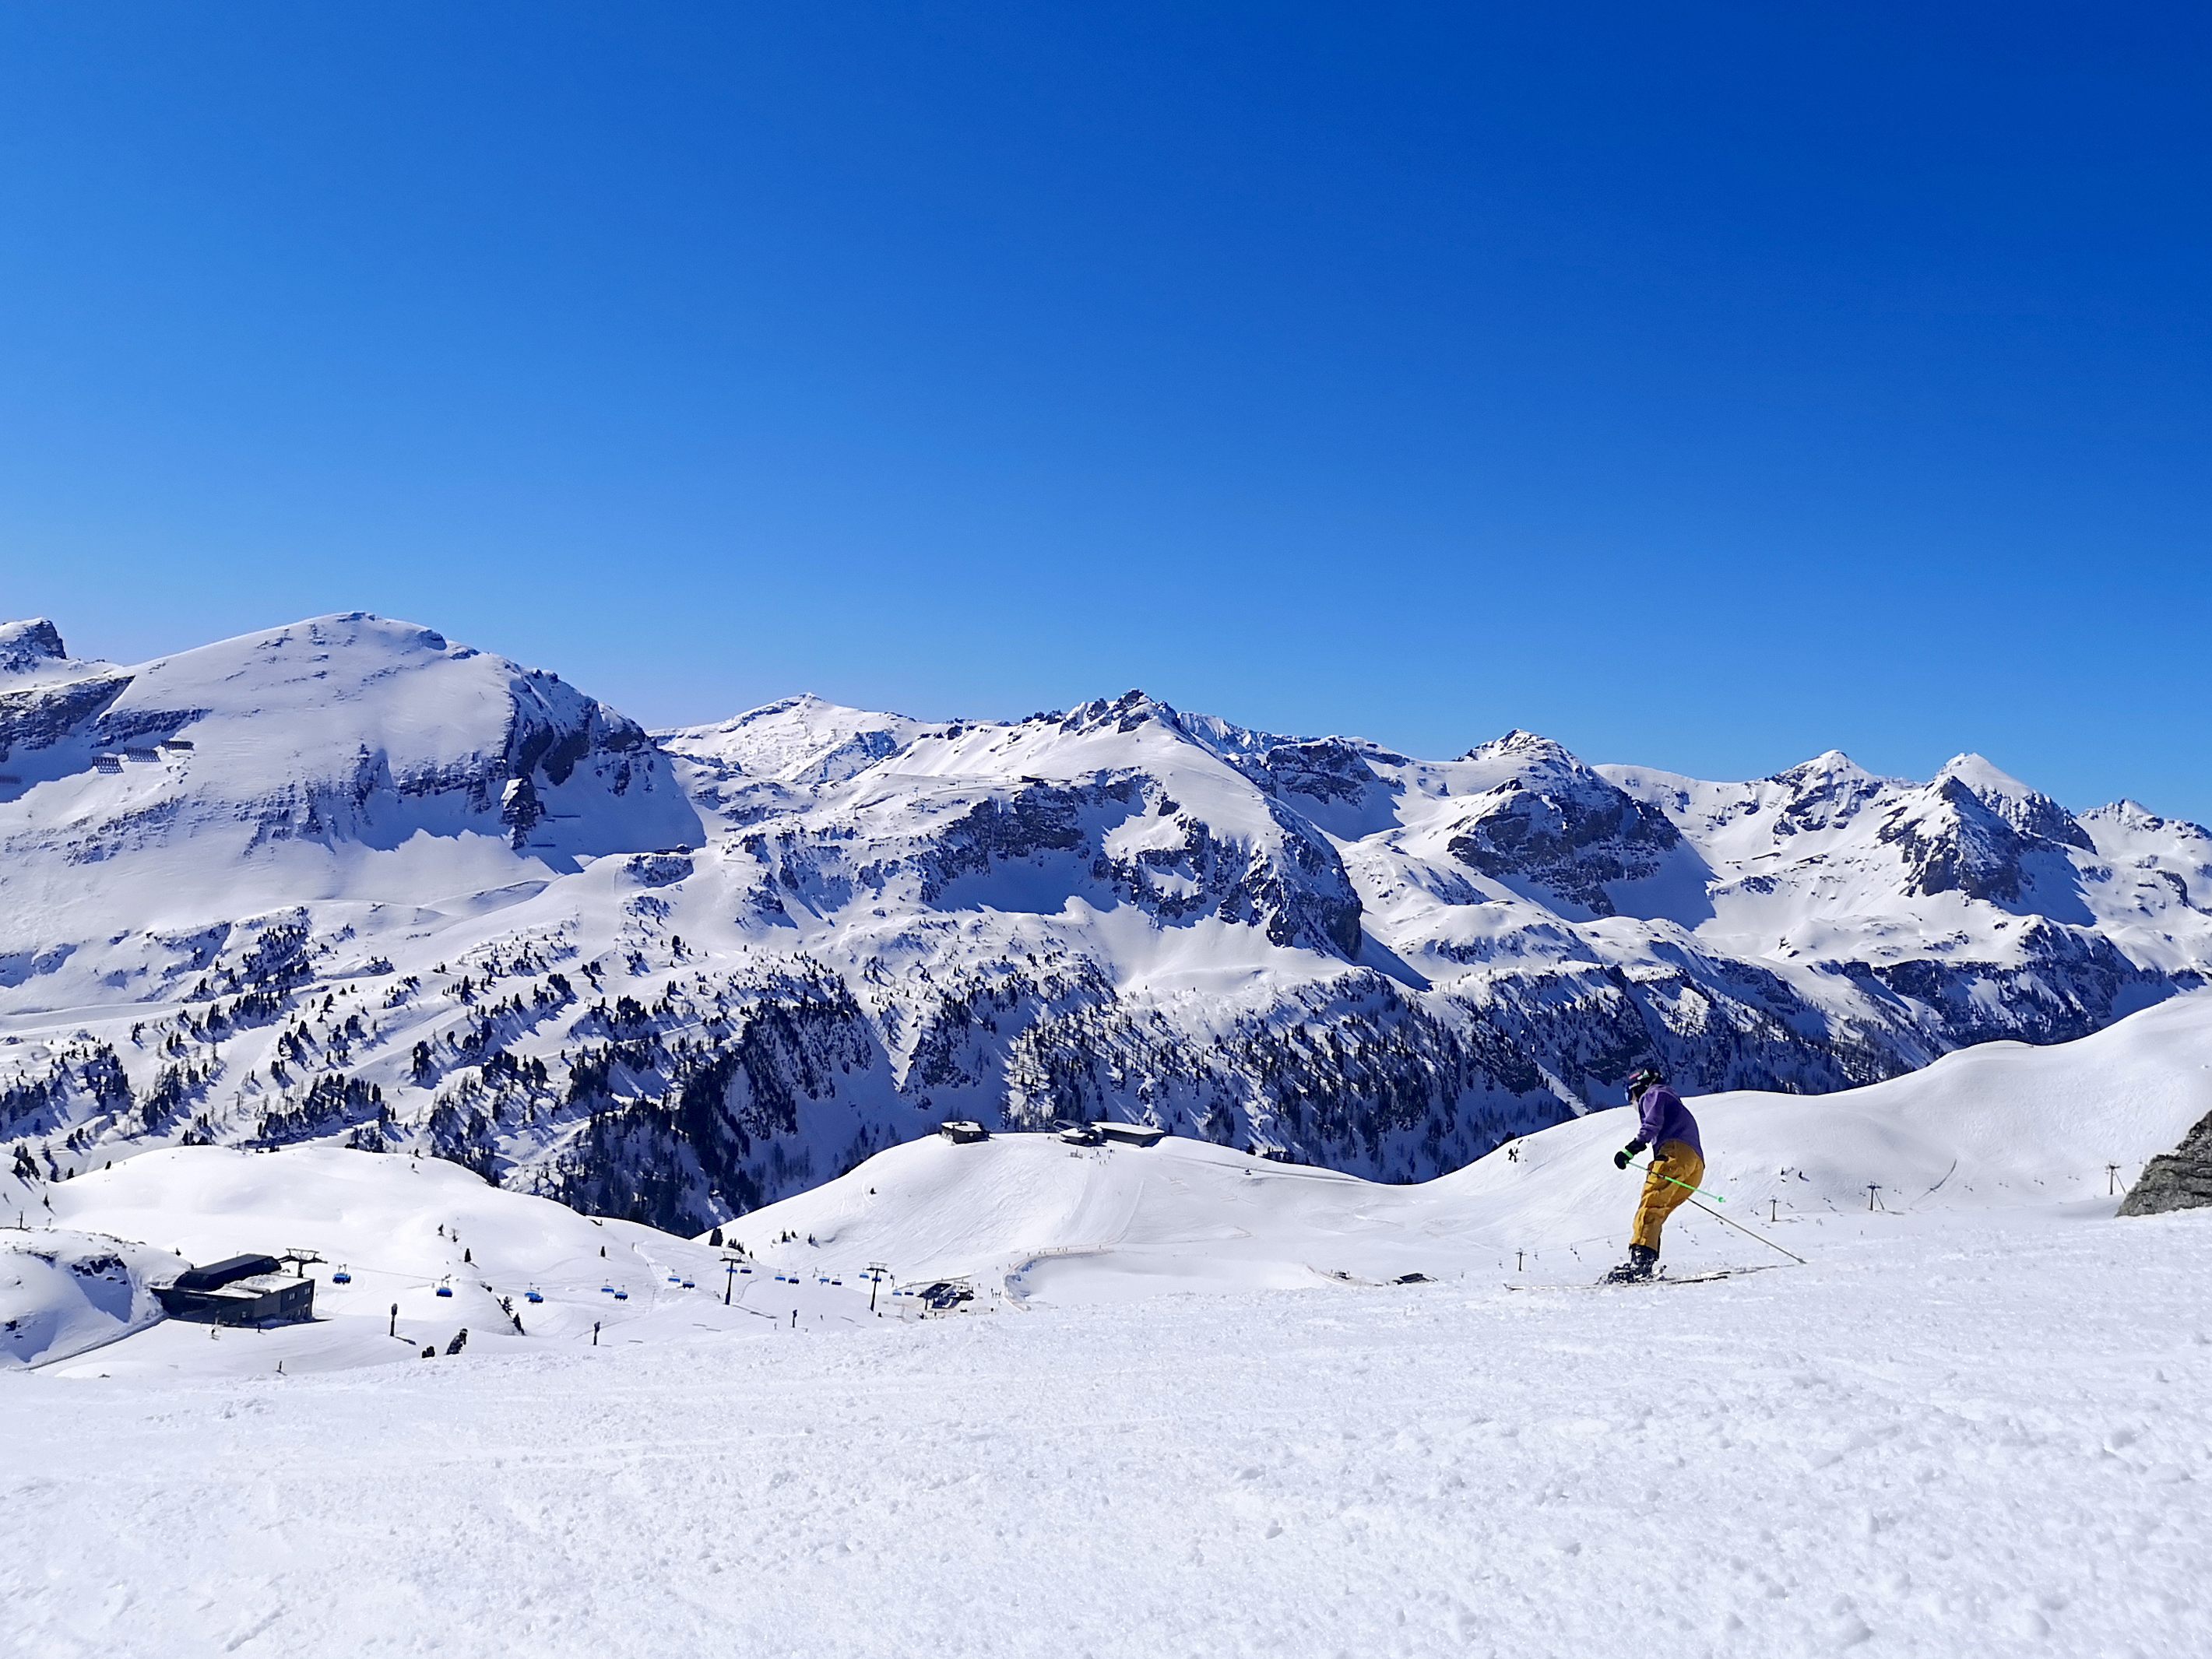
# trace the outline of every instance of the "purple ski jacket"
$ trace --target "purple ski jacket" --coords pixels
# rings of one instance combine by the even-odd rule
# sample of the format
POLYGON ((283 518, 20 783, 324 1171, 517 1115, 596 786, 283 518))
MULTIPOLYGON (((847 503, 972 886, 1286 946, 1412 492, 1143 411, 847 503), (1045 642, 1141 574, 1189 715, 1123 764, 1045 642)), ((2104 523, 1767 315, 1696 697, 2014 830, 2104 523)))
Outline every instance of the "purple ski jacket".
POLYGON ((1638 1138, 1655 1151, 1669 1140, 1679 1139, 1686 1143, 1702 1157, 1702 1146, 1696 1121, 1674 1091, 1662 1085, 1654 1085, 1644 1093, 1639 1103, 1640 1118, 1638 1138))

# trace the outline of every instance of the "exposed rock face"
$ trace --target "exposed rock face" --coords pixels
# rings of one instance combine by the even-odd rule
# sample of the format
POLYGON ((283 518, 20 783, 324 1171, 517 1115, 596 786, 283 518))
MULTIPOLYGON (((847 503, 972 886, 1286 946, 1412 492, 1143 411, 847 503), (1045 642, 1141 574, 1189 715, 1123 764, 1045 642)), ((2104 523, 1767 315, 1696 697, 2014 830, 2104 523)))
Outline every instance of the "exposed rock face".
POLYGON ((1938 782, 1956 783, 1972 793, 1981 804, 2024 836, 2094 852, 2095 844, 2082 825, 2056 801, 2003 773, 1977 754, 1960 756, 1948 764, 1938 782))
POLYGON ((2066 850, 2095 853, 2095 843, 2084 826, 2048 797, 2027 788, 1974 756, 1955 759, 1925 791, 1900 801, 1888 814, 1879 839, 1899 848, 1906 866, 1909 892, 1926 896, 1955 890, 1969 897, 2004 905, 2016 905, 2039 875, 2064 886, 2075 879, 2066 850))
POLYGON ((1384 781, 1358 750, 1339 738, 1274 745, 1267 749, 1254 769, 1280 793, 1316 801, 1349 803, 1363 801, 1384 781))
MULTIPOLYGON (((80 732, 88 731, 129 685, 127 676, 96 673, 80 679, 20 690, 0 690, 0 763, 20 761, 27 752, 52 748, 80 732)), ((93 747, 109 733, 94 732, 93 747)), ((127 734, 133 739, 145 734, 135 728, 127 734)))
POLYGON ((1881 841, 1897 847, 1906 865, 1907 892, 1926 897, 1954 890, 1987 902, 2011 901, 2020 895, 2022 859, 2032 842, 1954 780, 1942 780, 1933 787, 1933 799, 1911 802, 1899 809, 1881 833, 1881 841))
POLYGON ((67 660, 67 654, 60 633, 51 621, 42 618, 0 623, 0 674, 15 675, 67 660))
POLYGON ((2118 1213, 2122 1216, 2148 1215, 2212 1206, 2212 1114, 2206 1115, 2172 1152, 2153 1158, 2124 1197, 2118 1213))
POLYGON ((1645 879, 1657 872, 1665 855, 1681 845, 1681 835, 1662 811, 1647 807, 1592 771, 1556 744, 1518 730, 1468 754, 1470 763, 1510 766, 1512 775, 1475 800, 1463 827, 1448 843, 1453 857, 1495 880, 1528 883, 1595 916, 1614 915, 1612 884, 1645 879))
POLYGON ((1850 825, 1865 805, 1882 799, 1891 790, 1887 781, 1862 769, 1838 751, 1832 751, 1777 775, 1771 781, 1784 792, 1776 822, 1777 834, 1789 836, 1842 829, 1850 825))

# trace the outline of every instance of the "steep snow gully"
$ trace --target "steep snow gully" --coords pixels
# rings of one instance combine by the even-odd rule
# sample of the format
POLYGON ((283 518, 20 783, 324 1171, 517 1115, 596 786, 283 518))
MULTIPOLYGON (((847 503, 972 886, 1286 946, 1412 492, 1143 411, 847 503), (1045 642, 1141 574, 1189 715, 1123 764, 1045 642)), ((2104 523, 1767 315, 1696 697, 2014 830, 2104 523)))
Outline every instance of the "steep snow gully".
POLYGON ((1871 776, 1835 753, 1755 783, 1717 783, 1583 762, 1547 739, 1515 731, 1446 763, 1417 760, 1358 739, 1268 735, 1133 694, 1013 722, 911 720, 796 697, 714 726, 652 734, 561 681, 405 623, 357 614, 316 618, 132 666, 75 659, 49 623, 0 628, 0 1146, 49 1180, 155 1146, 315 1146, 427 1152, 595 1213, 693 1232, 817 1185, 955 1116, 1017 1131, 1101 1117, 1144 1121, 1187 1138, 1388 1181, 1425 1180, 1617 1096, 1617 1079, 1649 1060, 1690 1089, 1825 1092, 1899 1074, 1978 1042, 2069 1040, 2202 983, 2212 953, 2212 835, 2126 802, 2078 817, 1971 755, 1924 785, 1871 776))

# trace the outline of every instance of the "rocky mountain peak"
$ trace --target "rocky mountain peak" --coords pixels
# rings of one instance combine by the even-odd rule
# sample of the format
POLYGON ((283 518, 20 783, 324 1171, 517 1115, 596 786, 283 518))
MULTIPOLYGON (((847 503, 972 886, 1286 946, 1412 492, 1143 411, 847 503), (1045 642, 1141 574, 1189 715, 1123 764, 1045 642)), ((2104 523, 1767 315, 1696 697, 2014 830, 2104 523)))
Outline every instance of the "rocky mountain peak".
POLYGON ((0 673, 18 674, 69 661, 63 639, 54 623, 45 618, 33 618, 0 623, 0 673))
POLYGON ((1036 717, 1053 720, 1064 733, 1085 734, 1109 732, 1128 734, 1153 725, 1237 766, 1248 767, 1272 746, 1297 740, 1244 727, 1216 716, 1188 713, 1134 688, 1113 699, 1097 699, 1080 705, 1064 715, 1036 717))
POLYGON ((1095 699, 1078 706, 1063 718, 1063 728, 1073 732, 1110 726, 1124 732, 1133 731, 1147 721, 1156 721, 1181 731, 1181 716, 1172 706, 1133 688, 1112 699, 1095 699))
POLYGON ((1925 897, 1954 890, 1973 899, 2005 904, 2020 897, 2022 878, 2021 862, 2030 840, 1958 776, 1940 774, 1928 787, 1899 806, 1882 827, 1878 839, 1898 848, 1906 866, 1908 892, 1925 897))
POLYGON ((1954 757, 1938 775, 1936 784, 1954 783, 1970 792, 1979 802, 2024 836, 2093 851, 2094 842, 2081 824, 2056 801, 2005 773, 1978 754, 1967 753, 1954 757))
POLYGON ((1841 750, 1832 749, 1773 775, 1772 781, 1802 787, 1829 783, 1869 781, 1877 782, 1881 781, 1841 750))
POLYGON ((1640 802, 1552 739, 1517 729, 1469 751, 1462 764, 1482 767, 1499 779, 1475 799, 1465 825, 1447 844, 1453 857, 1473 870, 1510 884, 1526 882, 1595 916, 1613 914, 1611 884, 1649 878, 1681 840, 1680 832, 1660 808, 1640 802))
POLYGON ((2155 830, 2164 827, 2168 822, 2131 798, 2124 798, 2081 815, 2083 822, 2109 822, 2129 829, 2155 830))
POLYGON ((2106 826, 2147 835, 2173 834, 2188 842, 2212 841, 2212 830, 2186 820, 2166 818, 2132 799, 2124 799, 2080 815, 2079 822, 2085 825, 2106 826))
POLYGON ((1796 832, 1827 830, 1848 823, 1869 801, 1879 797, 1888 787, 1887 781, 1863 769, 1840 750, 1832 750, 1775 775, 1771 781, 1788 790, 1789 797, 1779 815, 1779 822, 1796 832))
POLYGON ((1520 728, 1514 728, 1497 738, 1471 748, 1461 757, 1463 762, 1510 761, 1535 765, 1553 765, 1587 770, 1578 758, 1563 745, 1552 739, 1520 728))

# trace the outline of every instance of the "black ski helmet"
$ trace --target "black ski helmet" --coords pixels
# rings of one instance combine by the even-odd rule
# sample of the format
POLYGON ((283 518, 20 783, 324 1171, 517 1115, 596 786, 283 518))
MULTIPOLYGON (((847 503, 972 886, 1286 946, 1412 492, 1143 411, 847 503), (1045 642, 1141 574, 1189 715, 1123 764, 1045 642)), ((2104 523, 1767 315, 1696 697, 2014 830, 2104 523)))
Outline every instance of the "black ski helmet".
POLYGON ((1628 1098, 1632 1103, 1649 1089, 1663 1082, 1661 1073, 1650 1066, 1640 1067, 1630 1075, 1626 1085, 1628 1098))

